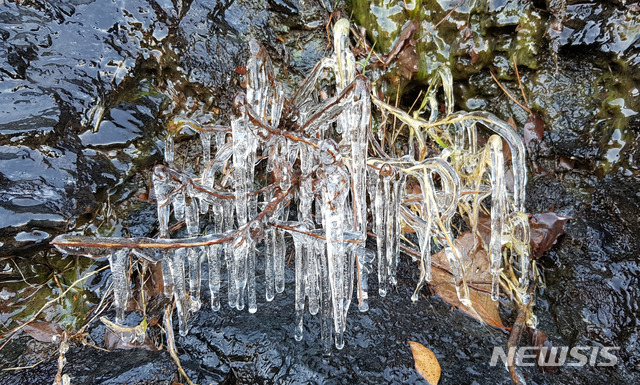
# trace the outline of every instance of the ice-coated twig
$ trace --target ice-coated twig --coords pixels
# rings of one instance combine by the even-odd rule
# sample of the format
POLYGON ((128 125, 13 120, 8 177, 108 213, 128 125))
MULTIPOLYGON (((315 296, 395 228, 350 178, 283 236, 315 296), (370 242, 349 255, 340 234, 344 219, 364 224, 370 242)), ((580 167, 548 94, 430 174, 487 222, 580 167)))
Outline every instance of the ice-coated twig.
POLYGON ((91 237, 65 234, 51 241, 61 252, 109 260, 116 289, 114 296, 117 323, 123 323, 128 293, 128 264, 130 253, 153 264, 161 262, 165 295, 176 303, 180 334, 187 334, 189 314, 201 307, 201 263, 206 257, 212 310, 220 310, 223 271, 226 265, 227 302, 233 308, 256 313, 259 300, 256 294, 258 257, 264 259, 265 301, 271 301, 285 290, 289 232, 293 240, 293 262, 295 273, 295 340, 303 339, 305 305, 312 315, 320 313, 322 342, 325 353, 329 353, 332 339, 339 350, 344 347, 347 316, 355 289, 360 311, 368 311, 369 277, 377 269, 379 295, 385 297, 396 284, 404 225, 414 228, 420 250, 411 254, 420 260, 420 276, 411 300, 417 301, 422 287, 432 279, 431 260, 432 246, 442 247, 460 303, 472 307, 463 256, 453 240, 461 232, 451 224, 455 216, 462 216, 477 234, 481 212, 487 211, 485 199, 491 201, 491 237, 488 245, 477 243, 489 253, 493 300, 499 297, 503 263, 508 263, 510 277, 519 272, 518 282, 506 287, 526 305, 531 271, 528 218, 524 212, 526 174, 524 144, 512 126, 485 112, 454 113, 452 78, 448 67, 439 68, 419 108, 411 114, 388 104, 371 93, 371 82, 357 71, 349 39, 350 23, 343 18, 334 25, 334 53, 319 62, 290 98, 286 96, 264 48, 253 38, 249 43, 250 57, 246 66, 246 93, 237 95, 229 126, 204 125, 180 115, 169 122, 165 145, 165 165, 154 166, 152 177, 159 224, 157 238, 91 237), (174 141, 195 134, 203 147, 199 174, 176 168, 176 156, 185 157, 176 150, 174 141), (397 159, 398 149, 386 144, 387 115, 409 127, 408 155, 397 159), (510 147, 514 189, 507 188, 503 141, 510 147), (377 142, 372 125, 372 105, 383 114, 384 129, 377 129, 382 141, 377 142), (368 231, 376 233, 376 251, 365 249, 368 231), (478 142, 481 128, 493 133, 486 144, 478 142), (445 117, 440 116, 439 86, 444 93, 445 117), (371 157, 369 142, 381 158, 371 157))

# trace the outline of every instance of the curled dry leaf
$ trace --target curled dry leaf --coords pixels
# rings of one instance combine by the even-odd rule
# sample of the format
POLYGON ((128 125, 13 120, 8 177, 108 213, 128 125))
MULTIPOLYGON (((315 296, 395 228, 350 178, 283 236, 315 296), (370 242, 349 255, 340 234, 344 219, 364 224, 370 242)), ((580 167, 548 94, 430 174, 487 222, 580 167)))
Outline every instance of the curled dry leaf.
POLYGON ((505 328, 499 315, 498 302, 492 300, 490 293, 491 285, 490 262, 486 252, 481 244, 481 240, 469 232, 465 232, 454 242, 460 253, 461 260, 466 272, 465 278, 469 288, 469 292, 473 307, 464 306, 459 300, 454 284, 448 261, 443 250, 432 256, 432 263, 434 267, 432 271, 432 280, 430 285, 439 297, 448 303, 457 307, 465 313, 493 327, 505 328))
POLYGON ((421 344, 413 341, 408 341, 412 352, 416 369, 420 375, 432 385, 437 385, 441 376, 441 368, 436 356, 432 351, 421 344))
POLYGON ((535 259, 538 259, 555 244, 557 240, 564 232, 564 228, 569 218, 562 217, 553 212, 541 213, 533 214, 530 220, 530 227, 532 255, 535 259))

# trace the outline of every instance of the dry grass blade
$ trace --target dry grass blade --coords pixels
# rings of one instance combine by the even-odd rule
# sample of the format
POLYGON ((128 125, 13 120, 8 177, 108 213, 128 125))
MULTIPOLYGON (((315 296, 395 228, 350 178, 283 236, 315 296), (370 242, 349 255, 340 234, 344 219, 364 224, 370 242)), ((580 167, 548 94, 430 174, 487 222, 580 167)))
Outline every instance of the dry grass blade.
POLYGON ((168 305, 165 309, 164 320, 164 327, 167 340, 167 349, 174 361, 175 361, 179 371, 189 385, 195 385, 189 378, 184 370, 181 365, 176 349, 172 323, 171 319, 172 313, 172 305, 168 305))

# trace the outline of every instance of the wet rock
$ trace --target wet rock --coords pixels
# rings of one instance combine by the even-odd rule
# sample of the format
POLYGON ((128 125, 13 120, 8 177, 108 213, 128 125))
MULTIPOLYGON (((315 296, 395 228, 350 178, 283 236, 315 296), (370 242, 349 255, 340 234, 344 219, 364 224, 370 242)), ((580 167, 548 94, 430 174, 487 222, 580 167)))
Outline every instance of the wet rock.
POLYGON ((92 193, 95 189, 88 176, 86 159, 74 147, 41 145, 33 149, 23 145, 13 146, 2 145, 0 149, 0 187, 0 214, 3 220, 0 224, 0 234, 5 239, 2 253, 12 253, 17 246, 38 243, 48 240, 51 236, 46 229, 55 229, 62 230, 70 217, 88 211, 96 203, 92 193))
MULTIPOLYGON (((4 221, 0 225, 0 255, 21 254, 25 247, 44 242, 57 232, 64 230, 74 217, 92 210, 96 205, 94 194, 111 183, 136 171, 135 166, 157 153, 154 134, 160 105, 164 99, 154 95, 148 84, 132 80, 133 66, 148 50, 149 39, 143 34, 152 29, 153 16, 146 12, 131 13, 110 2, 58 2, 54 3, 28 2, 6 2, 0 11, 1 37, 5 48, 0 53, 0 143, 0 213, 4 221), (136 105, 126 103, 123 98, 130 96, 132 87, 143 95, 135 95, 136 105), (123 151, 112 151, 119 146, 123 151)), ((131 9, 142 10, 142 6, 131 5, 131 9)))
MULTIPOLYGON (((66 355, 66 363, 62 373, 70 377, 73 384, 83 385, 98 384, 108 384, 169 385, 173 383, 176 371, 176 365, 167 352, 142 350, 120 350, 109 352, 94 349, 72 347, 66 355)), ((57 354, 50 354, 49 357, 44 356, 45 361, 32 368, 12 371, 5 371, 0 374, 0 384, 45 384, 52 383, 58 369, 57 359, 50 359, 57 354)), ((55 344, 48 347, 55 348, 55 344)), ((15 345, 19 347, 24 345, 15 345)))
MULTIPOLYGON (((637 261, 638 245, 635 239, 639 230, 640 200, 637 194, 637 180, 627 177, 611 175, 590 184, 573 184, 576 178, 566 177, 559 179, 544 177, 535 179, 530 186, 531 210, 548 209, 552 203, 560 213, 566 213, 573 218, 565 228, 566 234, 541 262, 544 268, 547 286, 541 296, 541 306, 537 314, 542 316, 542 329, 554 332, 554 345, 563 344, 571 346, 612 346, 621 348, 617 354, 619 360, 615 370, 609 374, 619 381, 628 382, 637 375, 638 358, 637 354, 639 293, 637 283, 639 278, 640 266, 637 261), (544 199, 535 192, 544 193, 544 199)), ((587 178, 583 175, 576 179, 583 181, 587 178)))
POLYGON ((612 2, 596 1, 594 2, 578 2, 566 5, 566 14, 559 33, 558 40, 559 45, 569 47, 586 46, 597 47, 600 51, 612 54, 623 62, 636 68, 640 67, 640 52, 637 42, 640 37, 640 15, 637 4, 626 4, 626 2, 612 2))

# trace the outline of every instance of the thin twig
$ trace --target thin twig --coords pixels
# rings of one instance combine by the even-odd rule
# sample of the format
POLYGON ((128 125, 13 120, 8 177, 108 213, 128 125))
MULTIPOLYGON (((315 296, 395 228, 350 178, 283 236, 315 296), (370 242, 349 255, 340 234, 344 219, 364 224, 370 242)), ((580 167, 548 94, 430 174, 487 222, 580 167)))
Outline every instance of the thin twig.
POLYGON ((493 79, 496 83, 511 100, 524 110, 530 114, 532 112, 527 107, 523 105, 506 89, 496 77, 491 70, 490 73, 493 79))
POLYGON ((513 54, 513 59, 514 67, 517 79, 523 98, 528 111, 531 116, 531 111, 530 106, 527 99, 519 73, 515 54, 513 54))

